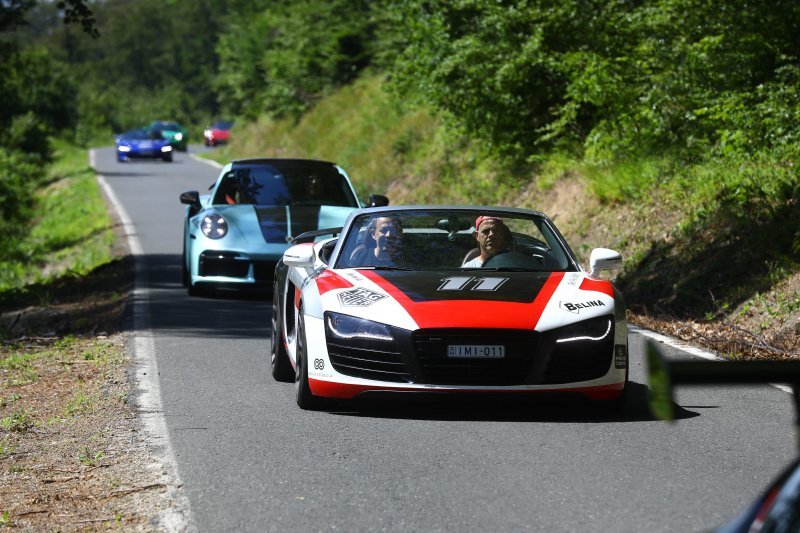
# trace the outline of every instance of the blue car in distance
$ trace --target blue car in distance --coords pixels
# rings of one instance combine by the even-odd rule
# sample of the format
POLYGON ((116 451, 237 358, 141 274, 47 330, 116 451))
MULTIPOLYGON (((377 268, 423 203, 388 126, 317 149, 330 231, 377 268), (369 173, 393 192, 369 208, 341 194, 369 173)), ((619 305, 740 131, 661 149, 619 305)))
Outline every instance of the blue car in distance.
POLYGON ((160 159, 166 162, 172 162, 173 158, 173 148, 169 140, 157 133, 148 131, 144 129, 134 129, 121 134, 116 137, 116 153, 118 162, 125 162, 131 159, 160 159))

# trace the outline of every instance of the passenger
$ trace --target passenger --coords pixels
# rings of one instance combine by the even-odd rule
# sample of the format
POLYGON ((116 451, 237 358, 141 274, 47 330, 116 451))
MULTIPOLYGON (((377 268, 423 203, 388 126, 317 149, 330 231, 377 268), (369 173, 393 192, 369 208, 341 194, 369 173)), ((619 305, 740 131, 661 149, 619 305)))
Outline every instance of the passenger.
POLYGON ((479 255, 470 260, 465 261, 462 265, 462 268, 479 268, 490 258, 501 252, 507 251, 511 245, 512 241, 510 231, 501 218, 490 216, 478 216, 475 223, 476 230, 475 235, 478 246, 479 255))

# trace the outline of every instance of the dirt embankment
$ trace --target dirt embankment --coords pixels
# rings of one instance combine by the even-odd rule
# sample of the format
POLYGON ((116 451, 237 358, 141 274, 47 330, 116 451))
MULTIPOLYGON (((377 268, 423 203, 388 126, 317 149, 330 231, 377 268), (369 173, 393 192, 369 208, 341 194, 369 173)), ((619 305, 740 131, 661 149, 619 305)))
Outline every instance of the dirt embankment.
POLYGON ((25 294, 10 295, 4 302, 0 323, 3 335, 0 345, 0 524, 30 530, 86 531, 99 530, 149 531, 172 530, 178 508, 175 497, 176 487, 143 429, 132 397, 131 363, 125 346, 130 336, 123 329, 125 304, 132 277, 130 260, 118 260, 83 278, 67 278, 25 294))

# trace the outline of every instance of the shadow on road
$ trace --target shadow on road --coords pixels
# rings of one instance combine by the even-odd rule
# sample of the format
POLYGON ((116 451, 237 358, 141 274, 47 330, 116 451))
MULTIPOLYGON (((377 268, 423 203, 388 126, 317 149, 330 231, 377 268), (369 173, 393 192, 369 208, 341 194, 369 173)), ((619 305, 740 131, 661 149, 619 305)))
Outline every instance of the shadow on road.
MULTIPOLYGON (((524 397, 495 396, 483 395, 478 396, 427 394, 388 395, 382 398, 376 397, 331 405, 328 411, 332 414, 344 416, 422 420, 459 421, 552 422, 578 423, 643 422, 656 420, 651 414, 647 405, 647 386, 630 381, 626 402, 623 409, 616 409, 598 402, 591 402, 582 398, 560 396, 524 397)), ((676 418, 681 419, 696 417, 700 414, 676 406, 676 418)))

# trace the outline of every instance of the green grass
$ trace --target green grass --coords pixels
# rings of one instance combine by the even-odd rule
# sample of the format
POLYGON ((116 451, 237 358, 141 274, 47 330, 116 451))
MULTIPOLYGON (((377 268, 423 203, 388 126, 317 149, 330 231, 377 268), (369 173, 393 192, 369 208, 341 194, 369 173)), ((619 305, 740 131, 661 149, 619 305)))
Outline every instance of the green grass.
POLYGON ((13 432, 25 432, 32 428, 35 424, 33 415, 30 411, 23 409, 16 411, 9 416, 0 419, 0 428, 13 432))
POLYGON ((98 403, 98 399, 94 396, 86 393, 85 389, 81 388, 74 393, 72 398, 67 403, 65 410, 66 417, 72 417, 92 412, 96 407, 98 403))
POLYGON ((82 276, 110 260, 114 236, 111 220, 95 179, 94 172, 89 168, 86 151, 67 144, 62 141, 54 140, 55 159, 41 188, 37 191, 35 211, 37 215, 32 222, 31 230, 23 242, 19 243, 24 259, 10 260, 0 258, 0 292, 23 288, 27 285, 44 281, 68 274, 82 276))
MULTIPOLYGON (((5 370, 6 378, 0 381, 0 385, 4 384, 11 385, 21 385, 35 382, 39 378, 33 362, 40 356, 26 352, 15 352, 0 358, 0 369, 5 370)), ((11 404, 16 400, 12 394, 8 399, 4 399, 0 404, 6 403, 11 404)))

